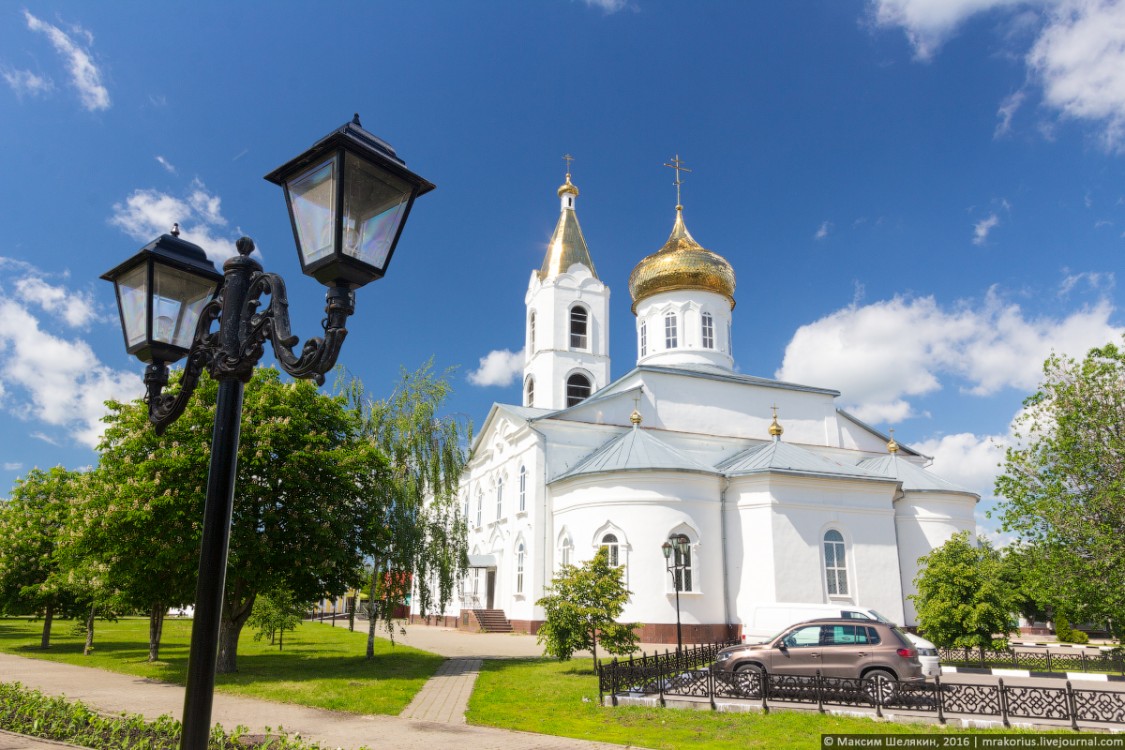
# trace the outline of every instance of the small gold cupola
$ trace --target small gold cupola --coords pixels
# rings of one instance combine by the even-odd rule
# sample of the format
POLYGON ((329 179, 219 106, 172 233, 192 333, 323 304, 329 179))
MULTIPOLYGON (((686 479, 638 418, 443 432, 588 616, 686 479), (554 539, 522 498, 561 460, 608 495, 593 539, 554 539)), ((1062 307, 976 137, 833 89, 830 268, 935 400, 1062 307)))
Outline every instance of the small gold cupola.
POLYGON ((784 431, 778 420, 777 413, 777 407, 772 405, 773 419, 768 429, 768 433, 775 441, 778 440, 784 431))
POLYGON ((683 208, 679 193, 681 182, 679 172, 686 171, 677 156, 669 166, 677 170, 677 194, 676 217, 672 231, 663 248, 641 260, 630 273, 629 289, 632 300, 632 309, 635 314, 640 302, 659 293, 685 289, 712 292, 725 297, 733 310, 734 305, 735 275, 731 264, 720 255, 704 248, 695 240, 687 229, 683 217, 683 208))
POLYGON ((889 430, 890 434, 890 438, 887 444, 887 449, 890 454, 895 455, 899 450, 899 446, 894 438, 894 429, 892 428, 889 430))
POLYGON ((541 281, 565 272, 576 263, 586 266, 594 278, 598 277, 578 221, 574 205, 580 190, 571 182, 570 163, 573 159, 569 154, 563 157, 567 162, 567 171, 564 184, 559 187, 557 191, 561 202, 559 219, 550 240, 542 266, 538 273, 541 281))

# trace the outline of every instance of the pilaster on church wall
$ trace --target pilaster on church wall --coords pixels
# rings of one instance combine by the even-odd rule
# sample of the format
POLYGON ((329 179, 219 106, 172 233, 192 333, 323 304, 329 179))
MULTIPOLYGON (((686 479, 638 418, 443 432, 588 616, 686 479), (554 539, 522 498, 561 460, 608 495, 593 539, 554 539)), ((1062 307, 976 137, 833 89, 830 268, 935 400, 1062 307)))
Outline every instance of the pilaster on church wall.
POLYGON ((976 525, 974 514, 977 499, 975 495, 951 493, 906 491, 902 498, 895 503, 895 516, 899 553, 899 565, 904 594, 905 625, 914 625, 917 621, 917 612, 909 596, 918 593, 913 582, 919 571, 918 559, 943 544, 955 534, 964 531, 974 532, 976 525))

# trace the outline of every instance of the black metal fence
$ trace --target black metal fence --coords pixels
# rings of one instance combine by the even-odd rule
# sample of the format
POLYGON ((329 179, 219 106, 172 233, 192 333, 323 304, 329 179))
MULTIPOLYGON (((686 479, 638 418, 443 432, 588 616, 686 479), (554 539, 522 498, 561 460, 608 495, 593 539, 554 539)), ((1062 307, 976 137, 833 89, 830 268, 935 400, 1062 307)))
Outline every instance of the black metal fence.
POLYGON ((1087 650, 1077 652, 1046 648, 1042 650, 991 650, 964 648, 938 649, 942 664, 988 668, 1009 668, 1048 672, 1097 672, 1125 674, 1125 652, 1119 649, 1091 653, 1087 650))
POLYGON ((619 660, 615 658, 609 662, 597 661, 597 671, 599 682, 599 696, 604 704, 604 694, 617 692, 613 687, 622 683, 619 678, 624 675, 672 675, 706 666, 714 662, 720 650, 731 645, 736 645, 740 642, 733 640, 710 644, 703 644, 673 652, 669 650, 662 653, 656 652, 650 655, 643 652, 640 657, 630 656, 628 660, 619 660))
POLYGON ((599 664, 598 669, 600 695, 609 694, 615 706, 620 696, 658 696, 661 706, 669 696, 709 700, 713 710, 718 699, 755 700, 763 711, 789 704, 815 704, 822 713, 826 706, 871 708, 881 717, 885 709, 899 709, 933 716, 943 724, 949 715, 999 719, 1006 727, 1014 720, 1051 720, 1066 723, 1076 731, 1081 723, 1104 723, 1125 724, 1125 693, 1105 690, 1075 688, 1070 681, 1055 687, 1006 686, 1002 678, 994 685, 943 683, 939 677, 925 683, 825 677, 818 671, 814 676, 772 675, 754 671, 728 673, 699 667, 710 660, 721 645, 672 654, 599 664))

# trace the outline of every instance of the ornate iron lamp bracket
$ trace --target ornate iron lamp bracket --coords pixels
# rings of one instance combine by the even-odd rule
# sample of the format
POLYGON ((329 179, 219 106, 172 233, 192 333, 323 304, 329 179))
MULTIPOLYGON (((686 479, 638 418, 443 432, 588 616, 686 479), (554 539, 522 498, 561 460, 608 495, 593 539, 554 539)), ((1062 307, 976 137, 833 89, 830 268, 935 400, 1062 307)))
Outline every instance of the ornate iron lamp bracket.
POLYGON ((347 333, 346 320, 354 311, 354 291, 344 286, 333 286, 328 288, 325 318, 322 322, 324 336, 307 339, 299 355, 293 351, 299 339, 291 333, 286 285, 278 274, 263 272, 260 264, 249 256, 256 247, 249 237, 241 237, 236 244, 239 255, 224 263, 224 281, 218 294, 201 312, 178 392, 163 394, 169 378, 168 363, 155 361, 147 367, 144 379, 150 420, 159 434, 183 413, 204 369, 215 379, 249 381, 268 340, 282 369, 297 378, 311 378, 319 385, 324 383, 324 374, 334 366, 347 333), (265 310, 259 310, 264 295, 270 298, 265 310), (210 330, 217 319, 220 325, 217 331, 210 330))

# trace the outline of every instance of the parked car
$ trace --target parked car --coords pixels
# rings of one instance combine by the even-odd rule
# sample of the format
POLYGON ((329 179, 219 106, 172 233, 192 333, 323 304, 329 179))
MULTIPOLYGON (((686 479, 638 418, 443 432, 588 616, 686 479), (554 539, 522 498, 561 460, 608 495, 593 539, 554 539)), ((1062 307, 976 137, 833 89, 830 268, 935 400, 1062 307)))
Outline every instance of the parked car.
MULTIPOLYGON (((858 605, 813 603, 775 603, 758 605, 754 609, 743 640, 750 642, 774 634, 792 623, 820 618, 838 618, 868 621, 872 620, 892 625, 896 624, 878 611, 858 605)), ((937 647, 931 642, 922 637, 907 631, 903 631, 917 650, 924 676, 929 677, 940 675, 941 667, 937 647)))
POLYGON ((925 680, 916 649, 904 632, 894 625, 874 620, 860 622, 850 618, 832 618, 806 621, 791 626, 762 643, 736 645, 721 650, 711 668, 726 673, 749 672, 814 676, 818 670, 825 677, 859 678, 870 682, 873 694, 887 697, 893 693, 895 682, 916 682, 925 680))

